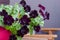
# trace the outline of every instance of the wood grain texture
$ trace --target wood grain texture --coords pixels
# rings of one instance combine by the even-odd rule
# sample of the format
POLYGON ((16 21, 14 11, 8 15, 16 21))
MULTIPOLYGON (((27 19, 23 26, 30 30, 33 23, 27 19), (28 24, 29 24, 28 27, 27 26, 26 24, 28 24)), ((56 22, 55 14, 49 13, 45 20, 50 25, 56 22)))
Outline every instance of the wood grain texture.
POLYGON ((56 31, 60 30, 60 28, 41 28, 41 30, 47 30, 56 31))
POLYGON ((42 31, 46 31, 50 34, 41 34, 29 35, 25 35, 23 38, 23 40, 49 40, 53 40, 58 37, 56 34, 53 34, 53 30, 54 32, 60 30, 60 28, 41 28, 42 31), (42 38, 43 39, 41 39, 41 38, 42 38))
POLYGON ((31 38, 29 37, 36 38, 57 38, 57 35, 53 35, 43 34, 37 34, 35 35, 26 35, 23 37, 27 38, 31 38))

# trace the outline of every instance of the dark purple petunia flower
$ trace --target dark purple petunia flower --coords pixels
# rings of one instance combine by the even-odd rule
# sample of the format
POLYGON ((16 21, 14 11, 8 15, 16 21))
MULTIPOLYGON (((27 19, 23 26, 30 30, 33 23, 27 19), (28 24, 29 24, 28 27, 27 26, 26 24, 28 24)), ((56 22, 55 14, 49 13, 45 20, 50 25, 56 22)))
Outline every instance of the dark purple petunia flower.
POLYGON ((37 10, 32 10, 29 15, 30 15, 31 18, 34 18, 38 16, 38 14, 37 10))
POLYGON ((24 8, 25 12, 30 12, 31 9, 29 5, 26 5, 24 8))
POLYGON ((0 16, 2 16, 2 12, 0 12, 0 16))
POLYGON ((39 32, 41 28, 40 27, 39 25, 35 26, 34 25, 34 30, 37 32, 39 32))
POLYGON ((9 40, 17 40, 16 36, 14 35, 10 35, 10 36, 9 40))
POLYGON ((9 14, 5 11, 7 10, 2 10, 2 12, 0 12, 1 17, 2 16, 5 16, 9 14))
POLYGON ((20 30, 17 31, 17 35, 22 37, 29 32, 29 28, 28 30, 27 26, 23 26, 20 30))
POLYGON ((5 26, 6 25, 12 25, 13 21, 14 23, 14 18, 13 20, 12 16, 8 15, 3 18, 5 26))
POLYGON ((23 7, 26 5, 26 1, 25 0, 21 0, 20 3, 23 7))
POLYGON ((30 18, 27 17, 27 15, 25 15, 19 20, 20 24, 25 25, 29 25, 30 20, 31 22, 30 18))
POLYGON ((39 4, 38 7, 39 7, 43 10, 45 10, 45 7, 43 5, 39 4))

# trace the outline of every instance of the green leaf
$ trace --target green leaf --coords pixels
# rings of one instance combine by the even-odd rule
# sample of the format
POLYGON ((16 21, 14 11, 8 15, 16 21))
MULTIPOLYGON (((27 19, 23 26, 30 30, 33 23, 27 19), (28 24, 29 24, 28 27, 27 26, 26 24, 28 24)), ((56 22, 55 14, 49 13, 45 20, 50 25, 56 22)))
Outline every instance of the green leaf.
POLYGON ((41 25, 42 28, 44 25, 44 21, 41 21, 39 25, 41 25))
POLYGON ((4 26, 3 19, 5 17, 1 16, 0 17, 0 26, 4 26))
POLYGON ((13 35, 14 34, 17 34, 17 30, 21 29, 21 26, 17 20, 16 22, 14 22, 11 26, 7 25, 5 25, 5 27, 6 29, 11 31, 13 35))
POLYGON ((22 40, 22 37, 18 36, 17 35, 17 40, 22 40))
POLYGON ((12 15, 14 19, 18 17, 19 9, 19 5, 17 4, 15 4, 12 9, 12 11, 10 15, 12 15))
POLYGON ((13 26, 17 29, 15 30, 17 30, 21 29, 21 23, 20 25, 19 21, 14 22, 12 25, 13 26))
POLYGON ((19 18, 21 18, 24 14, 25 16, 25 11, 23 7, 21 6, 20 5, 19 15, 20 13, 19 18))
POLYGON ((30 25, 28 26, 30 35, 34 34, 33 33, 33 29, 34 30, 33 26, 30 25))
POLYGON ((0 6, 0 10, 1 12, 4 8, 4 5, 2 3, 0 6))
POLYGON ((44 26, 44 22, 43 17, 39 15, 40 16, 38 16, 35 18, 31 18, 31 19, 30 25, 37 26, 35 25, 40 25, 42 28, 44 26))
POLYGON ((21 5, 20 7, 20 11, 19 11, 21 15, 24 15, 25 13, 25 11, 23 7, 21 5))
POLYGON ((8 13, 8 15, 10 15, 12 11, 13 6, 9 5, 5 5, 7 6, 4 6, 4 8, 8 13))

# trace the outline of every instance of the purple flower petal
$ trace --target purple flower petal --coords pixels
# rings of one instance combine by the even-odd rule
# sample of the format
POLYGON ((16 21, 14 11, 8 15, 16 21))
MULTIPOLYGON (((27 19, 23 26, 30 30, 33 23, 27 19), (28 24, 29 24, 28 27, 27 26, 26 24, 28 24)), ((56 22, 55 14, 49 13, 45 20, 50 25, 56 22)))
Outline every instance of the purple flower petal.
POLYGON ((47 12, 45 12, 46 19, 49 20, 49 18, 50 14, 47 12))
POLYGON ((39 7, 43 10, 45 10, 45 7, 43 5, 39 4, 38 7, 39 7))
POLYGON ((42 10, 39 10, 39 12, 43 17, 44 19, 45 17, 45 16, 42 10))

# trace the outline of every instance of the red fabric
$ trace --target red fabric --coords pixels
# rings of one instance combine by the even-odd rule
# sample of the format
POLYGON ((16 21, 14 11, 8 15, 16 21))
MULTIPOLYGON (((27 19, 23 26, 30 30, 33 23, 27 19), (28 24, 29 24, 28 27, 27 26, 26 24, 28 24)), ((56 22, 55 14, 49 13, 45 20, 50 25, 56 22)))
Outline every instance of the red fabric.
POLYGON ((0 40, 9 40, 9 36, 11 35, 11 32, 0 26, 0 40))

